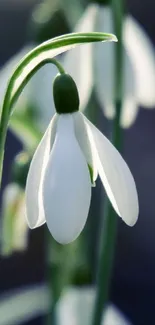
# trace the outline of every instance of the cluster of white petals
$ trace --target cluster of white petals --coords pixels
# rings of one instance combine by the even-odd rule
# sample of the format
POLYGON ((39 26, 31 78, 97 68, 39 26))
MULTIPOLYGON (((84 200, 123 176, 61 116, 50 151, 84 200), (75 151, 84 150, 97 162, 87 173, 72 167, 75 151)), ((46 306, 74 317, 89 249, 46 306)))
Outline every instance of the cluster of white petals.
POLYGON ((35 153, 31 163, 28 175, 26 187, 26 202, 27 218, 30 228, 35 228, 40 226, 46 222, 49 229, 52 235, 59 243, 66 244, 76 239, 81 232, 87 220, 90 205, 92 182, 95 183, 98 173, 100 177, 106 192, 116 212, 128 225, 133 226, 137 220, 138 214, 138 201, 135 183, 132 175, 127 165, 119 153, 104 135, 80 112, 76 112, 71 114, 55 114, 44 136, 35 153), (93 171, 93 181, 91 178, 88 165, 93 171))
MULTIPOLYGON (((155 54, 154 47, 143 28, 140 25, 132 16, 128 15, 124 18, 123 29, 124 59, 124 72, 123 107, 121 119, 121 126, 125 128, 130 127, 134 122, 137 116, 140 105, 145 108, 155 108, 155 94, 154 90, 155 78, 155 54)), ((114 48, 115 44, 106 42, 106 44, 92 43, 83 45, 66 53, 62 59, 65 69, 75 80, 79 90, 82 111, 84 110, 89 100, 94 84, 98 99, 105 116, 110 119, 115 116, 114 97, 114 73, 115 69, 114 62, 114 48)), ((50 121, 51 113, 54 114, 54 106, 51 89, 51 81, 54 77, 56 73, 56 69, 53 65, 43 67, 32 79, 26 87, 20 98, 18 103, 20 107, 32 106, 36 107, 37 123, 43 132, 50 121)), ((74 32, 87 32, 99 31, 103 32, 114 33, 112 18, 112 11, 110 7, 96 4, 89 5, 81 18, 75 27, 74 32)), ((0 94, 0 98, 4 97, 7 81, 14 67, 27 52, 34 47, 34 44, 26 46, 5 65, 0 73, 0 79, 1 85, 0 94)))
MULTIPOLYGON (((132 16, 128 15, 124 18, 123 29, 124 59, 124 77, 124 88, 123 107, 121 119, 121 123, 122 127, 130 127, 134 122, 137 116, 140 105, 145 108, 155 108, 155 94, 154 90, 155 78, 155 54, 154 47, 143 28, 140 25, 132 16)), ((104 113, 107 118, 113 118, 115 114, 114 101, 114 73, 115 69, 114 64, 114 48, 115 44, 112 42, 104 44, 86 44, 68 52, 64 55, 63 62, 66 71, 73 76, 79 89, 81 104, 81 110, 84 110, 89 100, 94 83, 95 85, 95 90, 104 113)), ((51 80, 55 77, 56 69, 54 66, 49 67, 45 66, 34 76, 20 97, 20 106, 24 106, 28 101, 35 107, 37 107, 38 123, 42 130, 45 130, 51 118, 51 111, 54 115, 54 106, 51 89, 51 80)), ((101 31, 114 33, 112 18, 112 11, 110 7, 96 4, 89 5, 75 28, 74 32, 86 32, 101 31)), ((32 44, 24 48, 5 65, 0 74, 1 87, 0 92, 0 98, 3 98, 8 78, 15 65, 34 45, 32 44)))
MULTIPOLYGON (((121 125, 125 128, 131 126, 136 119, 140 105, 147 108, 155 108, 155 93, 154 89, 155 81, 155 53, 153 45, 143 29, 137 21, 133 17, 128 15, 124 18, 123 29, 124 60, 123 71, 123 107, 121 119, 121 125)), ((107 118, 113 118, 115 115, 114 97, 115 67, 115 51, 114 47, 117 46, 112 42, 104 44, 96 43, 95 46, 92 44, 88 44, 80 47, 67 53, 64 61, 64 65, 67 72, 71 74, 76 82, 79 90, 81 101, 81 109, 83 110, 88 102, 93 85, 95 84, 96 93, 104 113, 107 118)), ((110 33, 115 33, 113 26, 112 11, 110 7, 96 4, 90 4, 85 11, 74 30, 76 32, 87 32, 102 31, 110 33)))

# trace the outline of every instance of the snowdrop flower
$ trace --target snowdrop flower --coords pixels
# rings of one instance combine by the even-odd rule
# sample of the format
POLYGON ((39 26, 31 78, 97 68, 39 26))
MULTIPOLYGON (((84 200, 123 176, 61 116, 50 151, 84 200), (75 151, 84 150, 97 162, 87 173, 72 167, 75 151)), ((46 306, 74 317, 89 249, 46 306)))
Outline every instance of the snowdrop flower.
MULTIPOLYGON (((37 317, 46 315, 48 312, 51 305, 50 300, 50 296, 48 288, 45 284, 40 284, 27 287, 24 287, 13 290, 6 291, 0 298, 0 325, 15 325, 20 324, 31 321, 37 317)), ((63 293, 58 302, 56 306, 56 317, 58 325, 79 325, 83 324, 87 325, 91 323, 91 320, 95 297, 95 288, 91 287, 84 288, 72 287, 68 287, 63 293)), ((105 316, 101 324, 104 325, 132 325, 123 314, 114 305, 108 305, 105 311, 105 316)))
MULTIPOLYGON (((83 324, 87 325, 91 324, 92 320, 92 315, 94 306, 95 298, 95 287, 84 287, 80 288, 76 287, 71 287, 66 289, 60 298, 58 302, 56 311, 57 313, 57 318, 58 324, 69 325, 79 325, 83 324)), ((121 312, 113 305, 108 305, 102 318, 101 325, 132 325, 121 312)))
MULTIPOLYGON (((155 53, 153 45, 142 28, 134 18, 128 15, 124 20, 123 29, 124 59, 124 64, 123 68, 124 72, 123 94, 123 106, 121 120, 122 127, 130 127, 136 119, 140 105, 147 108, 151 108, 155 107, 155 93, 154 89, 155 81, 155 53)), ((104 113, 107 118, 113 118, 115 114, 114 97, 114 84, 115 80, 114 75, 115 68, 114 51, 114 44, 110 43, 104 45, 97 43, 94 50, 94 44, 89 44, 70 51, 66 55, 64 65, 67 72, 72 74, 79 88, 80 98, 82 98, 82 110, 85 106, 89 99, 94 82, 95 84, 96 93, 104 113), (93 80, 93 70, 95 66, 95 80, 93 80), (78 59, 79 64, 76 63, 78 59)), ((104 31, 113 33, 112 11, 110 7, 96 4, 90 4, 83 15, 75 28, 75 32, 82 32, 87 31, 91 32, 96 31, 104 31)))
POLYGON ((72 78, 66 74, 56 76, 53 87, 54 100, 57 113, 53 117, 35 153, 31 163, 28 175, 26 187, 26 206, 27 220, 30 228, 35 228, 40 226, 46 222, 49 229, 52 235, 59 243, 66 244, 71 242, 76 239, 81 232, 86 222, 89 210, 91 198, 91 188, 99 175, 109 198, 116 212, 128 225, 133 226, 137 220, 138 212, 138 201, 136 187, 131 172, 123 159, 119 153, 109 141, 83 114, 79 112, 79 97, 76 85, 72 78))

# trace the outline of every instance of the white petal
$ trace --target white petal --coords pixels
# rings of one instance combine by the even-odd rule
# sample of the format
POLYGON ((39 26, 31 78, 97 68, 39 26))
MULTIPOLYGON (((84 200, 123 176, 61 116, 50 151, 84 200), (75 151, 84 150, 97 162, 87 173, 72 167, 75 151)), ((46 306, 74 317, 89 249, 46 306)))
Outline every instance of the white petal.
POLYGON ((7 290, 1 295, 0 300, 0 325, 17 325, 27 323, 31 323, 33 318, 34 319, 40 316, 45 315, 49 311, 50 305, 50 301, 49 292, 48 288, 44 285, 32 285, 30 286, 21 286, 16 289, 11 290, 7 290))
POLYGON ((124 100, 124 103, 122 111, 120 124, 122 127, 123 128, 128 128, 132 126, 132 125, 135 121, 139 111, 139 107, 136 105, 135 104, 135 99, 134 101, 132 96, 130 99, 128 98, 124 100))
MULTIPOLYGON (((78 48, 68 51, 65 55, 64 65, 66 72, 68 72, 74 78, 78 88, 80 97, 80 109, 83 110, 87 104, 91 94, 93 85, 93 81, 92 60, 93 60, 92 56, 93 44, 89 44, 83 45, 78 47, 78 48)), ((75 28, 74 32, 91 32, 95 30, 94 28, 94 24, 96 15, 96 10, 97 10, 95 5, 90 5, 87 9, 75 28)))
POLYGON ((112 98, 111 96, 111 98, 109 102, 109 103, 104 100, 104 99, 105 98, 101 99, 100 92, 98 92, 98 95, 102 105, 102 107, 101 107, 104 113, 104 116, 108 119, 113 119, 115 116, 115 109, 114 104, 112 98))
MULTIPOLYGON (((58 324, 63 325, 90 325, 92 321, 94 304, 96 295, 96 287, 87 286, 75 287, 72 286, 63 291, 63 293, 60 298, 56 307, 56 313, 58 321, 58 324)), ((101 325, 132 325, 127 319, 124 314, 113 305, 111 304, 106 307, 102 317, 101 325)))
POLYGON ((96 162, 95 157, 93 153, 93 151, 91 147, 91 143, 89 139, 89 129, 86 124, 83 117, 83 114, 79 112, 73 114, 75 129, 75 134, 76 138, 85 157, 88 164, 92 167, 93 171, 93 179, 94 183, 97 177, 98 173, 96 166, 96 162))
POLYGON ((91 196, 91 182, 87 163, 75 137, 73 118, 71 114, 65 114, 59 116, 57 131, 55 141, 50 156, 43 183, 43 200, 47 225, 52 235, 58 243, 66 244, 75 240, 82 230, 86 222, 88 214, 91 196))
MULTIPOLYGON (((104 112, 106 117, 113 118, 115 114, 114 105, 113 106, 114 96, 114 68, 115 70, 114 63, 114 51, 115 49, 112 43, 101 44, 97 43, 95 46, 95 59, 94 61, 96 74, 95 77, 96 91, 99 101, 104 112)), ((101 31, 106 30, 104 31, 109 33, 113 31, 112 22, 112 12, 110 8, 102 6, 98 6, 98 9, 96 21, 96 30, 101 31)))
POLYGON ((42 200, 42 186, 43 178, 48 161, 50 153, 50 151, 54 141, 56 131, 56 127, 57 115, 55 114, 48 128, 33 157, 28 174, 26 186, 26 211, 27 221, 30 228, 35 228, 40 226, 45 223, 45 218, 43 205, 42 200))
POLYGON ((108 196, 114 208, 117 213, 129 226, 133 226, 137 222, 139 208, 138 205, 138 200, 136 186, 132 175, 127 165, 117 150, 103 134, 87 119, 85 118, 86 123, 90 127, 96 148, 96 154, 98 161, 98 168, 99 174, 108 196))
MULTIPOLYGON (((105 116, 110 119, 114 118, 115 114, 114 97, 115 80, 114 76, 115 72, 115 44, 109 43, 104 44, 96 44, 95 55, 96 59, 95 61, 97 74, 96 75, 96 92, 103 111, 105 116)), ((130 59, 124 50, 123 68, 124 72, 123 79, 123 105, 122 109, 123 113, 121 121, 121 125, 124 127, 129 127, 134 121, 134 115, 135 117, 137 112, 136 93, 135 80, 134 73, 130 59), (131 114, 125 112, 129 110, 129 106, 131 110, 131 114)), ((113 29, 112 12, 110 8, 102 6, 100 6, 98 12, 96 29, 100 31, 104 30, 113 33, 114 31, 113 29)))
POLYGON ((129 16, 125 19, 124 27, 124 44, 132 62, 136 79, 136 92, 140 105, 148 107, 152 107, 155 106, 155 93, 154 89, 155 81, 155 54, 154 47, 147 35, 143 29, 133 17, 129 16))
POLYGON ((105 312, 103 316, 103 321, 102 325, 132 325, 130 321, 126 317, 117 307, 113 305, 109 305, 105 311, 105 312))
POLYGON ((137 101, 136 90, 136 82, 133 68, 132 63, 129 56, 127 54, 125 50, 124 52, 124 56, 123 60, 124 64, 123 70, 124 68, 123 83, 124 86, 123 91, 123 99, 122 103, 123 103, 122 107, 121 126, 124 128, 128 128, 134 123, 138 113, 139 109, 137 101))
POLYGON ((57 73, 57 68, 53 65, 47 66, 49 65, 46 65, 38 71, 33 77, 30 81, 31 89, 31 101, 33 105, 37 108, 37 121, 39 126, 41 130, 45 131, 51 119, 55 112, 54 104, 52 92, 52 82, 57 73))
POLYGON ((58 324, 63 325, 90 325, 92 320, 94 303, 95 301, 95 289, 96 288, 87 286, 81 287, 70 287, 64 291, 57 305, 56 311, 58 319, 58 324))

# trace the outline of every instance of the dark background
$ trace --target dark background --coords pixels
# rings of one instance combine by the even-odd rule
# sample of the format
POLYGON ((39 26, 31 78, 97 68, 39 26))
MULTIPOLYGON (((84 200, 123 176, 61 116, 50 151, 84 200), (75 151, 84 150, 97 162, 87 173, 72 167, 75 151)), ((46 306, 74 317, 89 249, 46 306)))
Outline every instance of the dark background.
MULTIPOLYGON (((118 238, 113 276, 111 294, 111 299, 131 320, 136 325, 155 325, 155 319, 154 313, 155 303, 155 140, 155 110, 149 110, 141 109, 135 124, 128 130, 124 131, 124 156, 132 171, 135 178, 138 190, 140 203, 140 214, 138 222, 133 228, 129 228, 119 220, 118 238)), ((30 233, 30 241, 28 250, 22 254, 15 254, 8 259, 4 258, 0 260, 0 292, 2 293, 7 290, 18 287, 24 284, 38 283, 44 281, 44 263, 43 230, 39 229, 30 233)), ((23 46, 27 39, 27 24, 31 10, 34 5, 35 1, 22 1, 6 0, 0 2, 0 64, 1 66, 15 53, 23 46)), ((133 15, 143 26, 155 45, 155 21, 154 17, 155 9, 155 4, 154 0, 128 0, 128 9, 133 15)), ((9 174, 10 164, 14 156, 19 150, 21 146, 10 132, 8 132, 5 159, 5 171, 3 181, 3 187, 9 180, 9 174)), ((34 320, 31 324, 40 324, 41 320, 34 320)))

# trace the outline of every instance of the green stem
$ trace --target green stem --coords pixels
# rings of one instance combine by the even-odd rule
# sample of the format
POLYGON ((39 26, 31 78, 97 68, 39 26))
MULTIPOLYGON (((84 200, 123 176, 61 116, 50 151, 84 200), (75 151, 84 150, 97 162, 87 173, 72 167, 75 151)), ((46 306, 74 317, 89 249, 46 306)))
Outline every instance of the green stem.
POLYGON ((46 278, 50 296, 49 295, 50 301, 50 305, 48 314, 46 320, 46 325, 57 325, 58 320, 56 316, 56 306, 59 299, 64 288, 71 283, 74 274, 77 269, 78 262, 77 262, 79 254, 81 254, 81 243, 78 239, 71 244, 67 245, 61 245, 55 242, 47 228, 46 230, 45 236, 46 240, 45 252, 46 260, 46 278))
POLYGON ((56 325, 55 305, 55 302, 56 300, 53 282, 53 272, 50 261, 51 250, 52 240, 51 236, 49 233, 48 229, 45 229, 45 250, 46 248, 45 254, 46 272, 46 277, 48 286, 50 303, 49 310, 46 319, 46 325, 56 325))
MULTIPOLYGON (((118 217, 112 207, 108 199, 105 202, 104 213, 104 217, 103 224, 101 228, 101 233, 99 245, 101 249, 101 253, 97 273, 97 291, 96 295, 95 308, 93 318, 93 325, 100 325, 102 322, 102 316, 108 299, 108 295, 111 277, 112 269, 114 258, 115 246, 117 230, 117 219, 118 217)), ((114 122, 113 132, 112 136, 113 142, 116 147, 120 149, 121 137, 121 129, 119 125, 120 116, 121 110, 121 103, 119 100, 116 104, 117 112, 114 122)))
POLYGON ((64 68, 63 67, 60 63, 60 62, 55 59, 51 59, 51 63, 52 63, 56 66, 59 71, 60 74, 64 74, 65 72, 64 68))
MULTIPOLYGON (((114 88, 115 93, 114 93, 116 104, 116 114, 118 109, 117 104, 118 100, 122 102, 123 92, 123 52, 122 33, 123 16, 124 8, 124 1, 122 0, 112 0, 113 17, 114 29, 116 33, 117 39, 118 37, 118 43, 116 43, 115 50, 115 90, 114 88)), ((121 102, 120 105, 121 107, 121 102)), ((119 111, 118 114, 119 116, 119 111)), ((116 118, 117 120, 117 115, 116 118)))
MULTIPOLYGON (((117 216, 110 203, 108 199, 105 202, 104 218, 103 225, 101 231, 101 238, 100 242, 101 252, 97 273, 97 290, 96 297, 95 306, 92 324, 95 325, 100 325, 102 322, 102 316, 108 300, 108 296, 110 287, 110 283, 114 258, 115 246, 117 231, 117 216)), ((120 120, 122 105, 123 86, 122 69, 123 54, 122 41, 122 29, 123 7, 123 0, 112 0, 113 13, 114 29, 118 38, 118 43, 115 47, 115 87, 114 91, 115 105, 116 114, 113 126, 112 142, 117 149, 121 150, 121 135, 120 120)))

